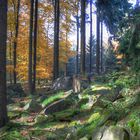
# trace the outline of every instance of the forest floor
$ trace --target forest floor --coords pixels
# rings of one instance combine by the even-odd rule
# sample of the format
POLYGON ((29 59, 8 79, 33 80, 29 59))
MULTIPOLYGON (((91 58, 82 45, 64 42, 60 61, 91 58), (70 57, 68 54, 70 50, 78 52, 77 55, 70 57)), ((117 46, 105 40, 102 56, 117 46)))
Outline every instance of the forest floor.
POLYGON ((125 128, 133 136, 133 140, 140 140, 140 99, 139 101, 140 90, 139 88, 131 90, 127 94, 118 88, 113 88, 108 84, 100 82, 93 82, 89 87, 81 92, 76 94, 71 91, 60 91, 49 94, 46 92, 40 95, 30 96, 29 97, 13 98, 14 102, 8 105, 8 113, 10 121, 5 127, 0 130, 0 140, 72 140, 85 140, 92 139, 95 130, 104 126, 108 127, 111 126, 117 126, 125 128), (49 113, 45 116, 44 109, 49 106, 56 103, 56 106, 54 105, 55 111, 54 113, 49 113), (63 99, 64 109, 59 111, 57 103, 63 99), (43 109, 37 110, 41 105, 43 109), (64 106, 69 102, 69 106, 64 106))

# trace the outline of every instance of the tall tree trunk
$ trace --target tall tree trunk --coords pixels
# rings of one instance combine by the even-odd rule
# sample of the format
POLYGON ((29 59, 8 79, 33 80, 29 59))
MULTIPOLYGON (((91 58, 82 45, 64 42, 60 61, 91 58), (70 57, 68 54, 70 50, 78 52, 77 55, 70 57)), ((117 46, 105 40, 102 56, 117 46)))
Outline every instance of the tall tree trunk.
POLYGON ((101 20, 101 59, 100 57, 101 61, 101 72, 103 72, 103 22, 101 20))
POLYGON ((17 82, 17 75, 16 71, 17 59, 17 42, 19 30, 19 19, 20 5, 20 0, 16 1, 18 2, 17 5, 16 16, 15 29, 15 36, 14 43, 13 56, 14 69, 13 74, 14 80, 14 84, 18 83, 17 82))
POLYGON ((92 44, 93 46, 92 41, 92 36, 93 38, 92 34, 93 26, 92 27, 93 22, 92 17, 92 0, 90 0, 90 74, 92 71, 92 44))
POLYGON ((78 9, 77 7, 77 11, 76 19, 77 33, 77 43, 76 54, 77 52, 76 59, 76 69, 75 73, 78 74, 79 72, 79 1, 77 4, 78 9))
MULTIPOLYGON (((13 42, 14 41, 10 40, 10 44, 9 48, 10 46, 9 52, 10 66, 14 65, 12 63, 13 58, 12 60, 12 54, 13 42)), ((13 82, 13 71, 10 70, 10 84, 14 83, 13 82)), ((13 37, 12 30, 10 33, 10 38, 12 38, 13 37)))
POLYGON ((7 0, 1 0, 0 3, 0 127, 2 127, 6 124, 8 120, 7 113, 7 109, 6 107, 7 103, 6 86, 6 48, 7 32, 7 10, 8 4, 7 0))
MULTIPOLYGON (((65 20, 66 24, 66 30, 65 34, 66 36, 65 40, 66 46, 65 45, 66 49, 65 54, 67 58, 68 56, 67 52, 68 46, 68 27, 67 29, 68 23, 67 22, 68 20, 67 15, 68 17, 68 12, 66 8, 66 15, 64 16, 66 16, 65 20)), ((67 75, 67 61, 65 64, 65 71, 64 69, 65 73, 64 71, 65 78, 67 75)))
POLYGON ((59 21, 60 13, 59 0, 55 0, 54 9, 54 15, 55 15, 54 19, 55 17, 54 22, 54 61, 53 74, 53 78, 54 80, 58 78, 59 76, 59 21))
POLYGON ((38 0, 35 0, 35 17, 34 30, 34 55, 33 53, 34 57, 33 70, 33 92, 35 92, 36 88, 36 60, 37 50, 36 52, 37 46, 37 38, 38 24, 38 0))
MULTIPOLYGON (((66 50, 65 54, 66 52, 66 57, 68 57, 67 51, 68 45, 67 47, 68 38, 68 34, 66 29, 66 50)), ((65 74, 63 75, 67 76, 67 61, 65 64, 65 74)), ((67 24, 67 23, 66 22, 66 24, 67 24)))
POLYGON ((98 75, 100 72, 100 20, 99 11, 97 7, 97 33, 96 37, 97 35, 96 39, 97 43, 96 44, 96 71, 98 75))
POLYGON ((76 53, 77 51, 76 60, 76 74, 80 73, 79 72, 79 14, 77 9, 77 11, 76 23, 77 25, 77 44, 76 53))
POLYGON ((28 74, 28 79, 29 93, 32 94, 33 94, 33 88, 32 75, 32 71, 33 65, 32 67, 33 61, 32 63, 33 59, 32 61, 33 56, 32 58, 33 50, 33 22, 34 8, 34 0, 30 0, 30 6, 31 4, 30 9, 30 28, 29 43, 29 59, 28 74))
POLYGON ((85 20, 86 10, 86 0, 81 0, 81 74, 85 74, 86 69, 85 66, 85 48, 86 46, 85 47, 86 43, 86 36, 85 32, 86 26, 85 20))

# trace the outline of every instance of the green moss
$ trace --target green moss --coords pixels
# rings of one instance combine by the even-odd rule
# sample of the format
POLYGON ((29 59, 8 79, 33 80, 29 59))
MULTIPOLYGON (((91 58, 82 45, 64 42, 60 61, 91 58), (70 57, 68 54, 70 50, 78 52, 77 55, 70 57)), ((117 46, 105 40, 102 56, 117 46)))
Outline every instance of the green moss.
POLYGON ((53 116, 54 116, 56 120, 65 119, 65 120, 69 118, 70 119, 75 115, 79 113, 79 112, 78 108, 77 110, 73 109, 69 109, 67 110, 66 110, 59 112, 53 114, 53 116))
POLYGON ((89 105, 85 104, 83 104, 80 108, 80 110, 85 110, 89 109, 89 105))
POLYGON ((20 117, 21 113, 22 112, 16 111, 9 111, 8 114, 9 119, 16 118, 16 117, 20 117))
POLYGON ((28 139, 24 137, 20 134, 21 128, 22 130, 22 125, 19 123, 15 123, 9 122, 4 128, 0 130, 0 140, 26 140, 28 139))
POLYGON ((79 138, 80 138, 88 134, 89 135, 91 135, 93 131, 97 126, 98 128, 98 126, 101 122, 102 120, 103 122, 104 116, 99 115, 101 114, 96 113, 92 115, 87 122, 88 123, 84 125, 78 130, 78 134, 77 134, 79 138))
POLYGON ((99 119, 100 117, 100 113, 95 113, 91 115, 88 121, 88 123, 92 123, 94 121, 99 119))
POLYGON ((45 134, 45 131, 43 131, 39 129, 34 129, 36 130, 32 130, 29 132, 30 136, 32 136, 37 137, 45 134))
POLYGON ((128 120, 126 124, 127 124, 127 127, 131 130, 132 134, 133 132, 136 136, 140 130, 140 107, 136 108, 133 108, 133 110, 128 116, 128 120))
POLYGON ((42 104, 42 106, 46 106, 53 102, 58 100, 62 98, 63 98, 64 94, 64 92, 60 92, 56 94, 51 96, 43 101, 42 104))
POLYGON ((6 132, 5 135, 1 136, 0 137, 1 140, 28 140, 28 139, 24 137, 19 133, 21 132, 19 132, 15 130, 15 131, 6 132))

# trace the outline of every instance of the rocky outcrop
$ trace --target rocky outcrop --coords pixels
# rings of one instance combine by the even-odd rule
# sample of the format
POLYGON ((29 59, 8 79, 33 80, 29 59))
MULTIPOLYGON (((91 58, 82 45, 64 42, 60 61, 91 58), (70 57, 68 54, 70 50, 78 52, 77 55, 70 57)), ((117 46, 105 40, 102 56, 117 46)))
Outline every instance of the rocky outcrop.
POLYGON ((104 126, 105 127, 102 127, 98 129, 93 133, 92 140, 130 140, 130 136, 128 131, 127 133, 127 130, 123 128, 116 126, 112 126, 108 127, 104 126))
POLYGON ((47 115, 62 111, 67 109, 73 106, 73 102, 69 99, 62 99, 60 100, 55 102, 48 106, 45 110, 45 114, 47 115))
POLYGON ((40 112, 42 110, 42 106, 36 101, 34 100, 32 100, 24 106, 24 110, 31 112, 36 113, 40 112))
POLYGON ((72 88, 72 78, 70 77, 61 77, 57 79, 56 79, 53 84, 51 88, 53 90, 68 90, 72 88))

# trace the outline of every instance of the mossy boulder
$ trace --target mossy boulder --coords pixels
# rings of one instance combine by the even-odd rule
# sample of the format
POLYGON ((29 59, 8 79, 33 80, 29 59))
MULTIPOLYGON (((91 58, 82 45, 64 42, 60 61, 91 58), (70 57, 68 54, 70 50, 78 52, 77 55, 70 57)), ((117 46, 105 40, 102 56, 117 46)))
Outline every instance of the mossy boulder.
POLYGON ((49 105, 45 110, 45 114, 47 115, 62 111, 63 111, 72 107, 73 105, 74 107, 74 103, 73 100, 67 99, 62 99, 60 100, 55 102, 49 105))
POLYGON ((47 118, 44 114, 40 114, 36 116, 35 121, 37 123, 41 123, 46 121, 47 119, 47 118))
POLYGON ((34 100, 32 100, 24 106, 24 110, 31 112, 36 113, 40 112, 42 110, 42 106, 36 101, 34 100))
POLYGON ((89 139, 85 136, 85 137, 79 139, 82 140, 87 140, 89 139))
POLYGON ((53 84, 51 88, 51 89, 56 90, 65 90, 72 89, 72 77, 61 77, 57 79, 56 79, 53 84))
POLYGON ((130 136, 128 132, 128 131, 121 127, 116 126, 104 127, 106 126, 102 127, 93 132, 92 140, 130 140, 130 136))

